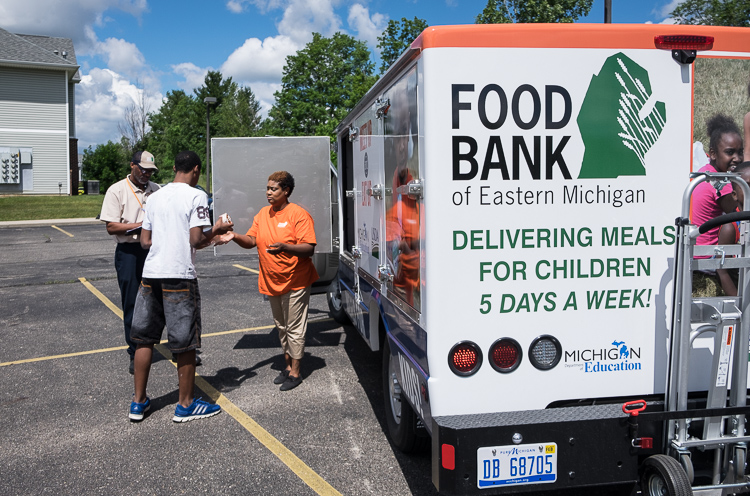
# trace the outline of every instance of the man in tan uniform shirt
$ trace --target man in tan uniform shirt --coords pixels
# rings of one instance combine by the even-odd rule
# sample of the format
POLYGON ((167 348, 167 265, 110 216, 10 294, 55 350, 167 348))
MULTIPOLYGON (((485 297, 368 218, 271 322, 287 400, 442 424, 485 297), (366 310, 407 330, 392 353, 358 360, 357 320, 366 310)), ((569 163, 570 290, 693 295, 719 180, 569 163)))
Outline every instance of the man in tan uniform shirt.
POLYGON ((153 155, 146 151, 138 151, 134 155, 130 164, 131 172, 126 178, 110 186, 107 190, 99 218, 106 223, 107 232, 114 237, 117 243, 114 260, 121 296, 125 336, 130 357, 129 373, 133 374, 133 359, 136 345, 130 340, 130 330, 136 297, 141 280, 143 268, 148 251, 140 246, 140 229, 144 214, 144 207, 149 196, 160 187, 149 179, 157 169, 153 155))

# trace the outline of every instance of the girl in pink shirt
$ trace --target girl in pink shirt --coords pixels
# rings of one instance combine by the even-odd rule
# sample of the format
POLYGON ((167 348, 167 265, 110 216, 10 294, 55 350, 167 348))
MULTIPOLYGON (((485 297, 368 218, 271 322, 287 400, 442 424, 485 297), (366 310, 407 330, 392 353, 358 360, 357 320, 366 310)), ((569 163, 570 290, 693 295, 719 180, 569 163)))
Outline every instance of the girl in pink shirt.
MULTIPOLYGON (((709 140, 709 154, 710 162, 699 170, 699 172, 731 172, 735 166, 743 161, 743 141, 738 127, 732 119, 722 114, 717 114, 707 122, 709 140)), ((724 213, 730 213, 735 211, 738 205, 736 200, 732 193, 733 189, 730 183, 718 191, 707 181, 697 186, 693 192, 691 211, 692 223, 698 226, 724 213)), ((717 227, 697 237, 697 245, 717 245, 719 228, 717 227)))

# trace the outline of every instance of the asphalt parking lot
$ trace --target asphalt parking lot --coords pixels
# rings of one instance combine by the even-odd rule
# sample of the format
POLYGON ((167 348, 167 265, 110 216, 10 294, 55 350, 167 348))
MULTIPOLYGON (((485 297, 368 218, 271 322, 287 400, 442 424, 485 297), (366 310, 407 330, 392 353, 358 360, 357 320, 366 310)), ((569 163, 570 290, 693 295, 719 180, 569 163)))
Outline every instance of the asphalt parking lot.
POLYGON ((196 395, 220 403, 225 411, 216 417, 180 424, 171 421, 177 397, 176 368, 168 358, 156 352, 148 387, 153 409, 141 423, 130 423, 127 415, 133 389, 123 337, 119 292, 113 264, 114 243, 101 224, 20 226, 0 229, 0 494, 102 494, 385 495, 436 495, 430 480, 430 454, 406 456, 394 451, 384 433, 383 397, 380 388, 380 354, 371 352, 353 328, 340 326, 328 317, 325 295, 312 296, 302 386, 283 393, 272 382, 283 362, 269 306, 257 291, 257 256, 215 256, 210 248, 199 252, 197 259, 203 314, 203 365, 197 368, 196 395))

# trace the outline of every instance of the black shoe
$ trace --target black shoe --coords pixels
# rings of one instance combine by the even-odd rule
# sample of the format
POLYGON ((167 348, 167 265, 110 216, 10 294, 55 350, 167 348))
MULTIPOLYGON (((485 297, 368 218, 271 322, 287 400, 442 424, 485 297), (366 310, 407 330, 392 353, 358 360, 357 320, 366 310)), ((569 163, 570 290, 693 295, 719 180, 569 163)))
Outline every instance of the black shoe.
POLYGON ((134 359, 131 357, 129 365, 129 371, 130 375, 134 375, 134 359))
POLYGON ((302 381, 301 377, 296 377, 288 375, 286 379, 280 387, 280 391, 286 391, 295 388, 300 385, 302 381))
POLYGON ((278 385, 283 384, 286 380, 289 374, 289 370, 283 369, 279 374, 273 381, 274 384, 278 385))

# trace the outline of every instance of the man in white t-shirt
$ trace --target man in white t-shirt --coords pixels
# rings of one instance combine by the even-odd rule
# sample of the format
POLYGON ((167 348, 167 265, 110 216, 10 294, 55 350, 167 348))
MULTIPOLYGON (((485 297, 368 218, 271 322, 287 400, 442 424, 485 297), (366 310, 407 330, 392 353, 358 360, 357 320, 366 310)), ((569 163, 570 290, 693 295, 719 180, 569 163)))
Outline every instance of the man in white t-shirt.
POLYGON ((211 228, 207 196, 195 187, 200 176, 201 160, 193 151, 183 151, 175 157, 175 180, 150 196, 143 221, 140 244, 150 251, 145 262, 141 284, 136 300, 131 330, 131 339, 136 345, 134 383, 135 392, 128 417, 133 421, 141 421, 151 405, 146 390, 154 345, 160 342, 165 324, 168 332, 168 348, 177 358, 179 397, 173 421, 180 422, 209 417, 221 412, 220 406, 194 398, 195 354, 200 345, 201 331, 200 296, 194 263, 196 250, 208 246, 213 238, 232 229, 232 223, 223 215, 211 228))

